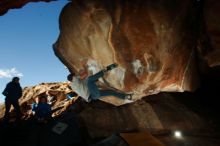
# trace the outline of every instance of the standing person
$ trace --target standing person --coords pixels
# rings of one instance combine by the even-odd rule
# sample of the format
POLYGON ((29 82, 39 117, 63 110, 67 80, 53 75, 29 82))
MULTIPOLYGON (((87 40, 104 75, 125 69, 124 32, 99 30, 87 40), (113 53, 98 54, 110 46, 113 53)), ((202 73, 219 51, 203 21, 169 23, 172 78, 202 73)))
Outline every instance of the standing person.
POLYGON ((9 82, 6 86, 6 87, 2 93, 5 97, 6 95, 5 102, 5 110, 4 121, 6 125, 9 121, 9 113, 11 106, 12 104, 16 112, 16 121, 19 121, 21 117, 22 114, 21 113, 18 99, 21 98, 22 94, 22 89, 20 85, 19 80, 20 80, 19 77, 13 77, 11 82, 9 82))
POLYGON ((111 64, 104 69, 93 75, 89 76, 88 75, 88 71, 86 70, 81 71, 79 75, 77 75, 74 73, 70 73, 67 77, 67 78, 71 83, 71 87, 78 95, 79 96, 83 98, 88 102, 93 101, 91 100, 96 100, 103 96, 113 96, 117 97, 121 99, 126 99, 131 100, 133 94, 130 94, 120 93, 113 90, 99 90, 96 84, 99 78, 103 77, 106 72, 111 70, 116 67, 117 67, 117 64, 111 64))

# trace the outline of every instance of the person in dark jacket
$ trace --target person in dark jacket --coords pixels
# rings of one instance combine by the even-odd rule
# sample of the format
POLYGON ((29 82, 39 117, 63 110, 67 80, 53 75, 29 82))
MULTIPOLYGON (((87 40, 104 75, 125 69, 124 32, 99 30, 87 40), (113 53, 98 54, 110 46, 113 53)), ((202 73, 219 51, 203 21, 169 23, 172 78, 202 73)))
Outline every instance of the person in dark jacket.
POLYGON ((6 87, 2 93, 6 98, 5 99, 5 109, 4 122, 7 123, 9 122, 9 112, 12 104, 16 112, 16 121, 19 121, 21 117, 21 112, 18 100, 19 100, 20 97, 21 99, 22 93, 22 89, 20 85, 19 80, 20 80, 19 77, 13 77, 12 81, 7 84, 6 87))
POLYGON ((39 94, 38 101, 33 103, 32 106, 32 112, 34 112, 34 115, 38 122, 41 123, 46 123, 50 121, 52 116, 51 117, 52 113, 50 104, 48 104, 47 97, 45 94, 41 94, 40 96, 39 94))

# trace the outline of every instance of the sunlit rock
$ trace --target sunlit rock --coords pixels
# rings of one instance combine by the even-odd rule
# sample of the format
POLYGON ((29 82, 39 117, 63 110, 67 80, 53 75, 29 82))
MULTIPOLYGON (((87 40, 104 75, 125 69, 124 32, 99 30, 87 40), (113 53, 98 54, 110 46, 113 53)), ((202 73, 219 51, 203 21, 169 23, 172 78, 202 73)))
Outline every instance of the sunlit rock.
MULTIPOLYGON (((110 72, 105 78, 107 85, 101 80, 102 86, 108 87, 110 86, 116 89, 126 92, 135 92, 135 100, 147 95, 155 94, 161 91, 180 91, 192 91, 196 89, 198 85, 198 77, 197 70, 202 71, 204 66, 214 67, 220 65, 219 36, 219 15, 218 10, 220 7, 220 2, 216 0, 210 0, 204 1, 198 0, 192 1, 188 0, 184 1, 176 1, 172 0, 166 1, 157 1, 153 0, 145 1, 144 0, 138 1, 133 0, 127 1, 119 1, 109 0, 103 1, 99 0, 95 1, 91 0, 76 0, 69 3, 63 10, 60 16, 60 34, 57 40, 54 44, 55 53, 64 64, 71 71, 78 71, 86 64, 88 68, 91 72, 95 73, 105 66, 115 62, 119 64, 118 68, 110 72)), ((5 14, 9 9, 16 8, 20 8, 29 2, 34 2, 43 1, 48 2, 54 0, 2 0, 0 3, 0 15, 5 14)), ((112 97, 104 98, 105 101, 118 105, 123 104, 123 102, 112 97)))
MULTIPOLYGON (((73 1, 65 6, 60 16, 60 34, 58 39, 54 45, 54 49, 56 54, 65 65, 72 71, 78 72, 85 65, 94 73, 106 66, 114 62, 118 63, 119 67, 111 71, 105 78, 109 85, 102 84, 107 87, 110 86, 125 92, 135 92, 134 98, 138 99, 144 96, 157 93, 161 91, 193 91, 197 86, 197 71, 195 53, 195 45, 197 41, 193 31, 196 26, 195 12, 195 8, 192 2, 188 0, 184 1, 137 1, 133 0, 129 1, 117 1, 107 0, 105 1, 81 0, 79 1, 73 1)), ((115 103, 117 99, 111 98, 111 102, 115 103)))
MULTIPOLYGON (((66 94, 72 91, 70 88, 69 83, 64 82, 62 83, 42 83, 38 85, 34 86, 25 87, 23 90, 23 94, 21 98, 19 99, 19 103, 21 107, 21 110, 23 114, 23 119, 28 118, 30 117, 32 112, 31 109, 31 104, 32 104, 37 101, 36 98, 38 98, 40 94, 44 94, 48 96, 48 103, 51 103, 51 108, 54 112, 53 113, 53 117, 58 115, 65 110, 69 103, 70 102, 66 100, 66 94), (53 95, 53 101, 49 101, 50 99, 49 100, 50 95, 52 97, 53 95)), ((0 106, 1 111, 0 114, 0 119, 2 118, 4 114, 5 106, 6 105, 2 104, 0 106)), ((12 110, 13 112, 13 107, 12 110)))

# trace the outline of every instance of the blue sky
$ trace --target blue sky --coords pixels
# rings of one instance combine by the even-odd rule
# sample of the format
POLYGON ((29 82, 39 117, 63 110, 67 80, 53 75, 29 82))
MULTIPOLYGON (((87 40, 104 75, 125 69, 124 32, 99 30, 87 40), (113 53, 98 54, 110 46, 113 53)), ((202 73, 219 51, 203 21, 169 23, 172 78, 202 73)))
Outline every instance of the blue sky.
MULTIPOLYGON (((4 90, 6 84, 11 81, 13 76, 20 76, 20 83, 23 88, 27 86, 31 86, 36 85, 43 82, 61 82, 66 81, 66 77, 68 73, 68 71, 58 58, 55 55, 52 48, 53 43, 57 40, 59 33, 59 24, 58 20, 62 8, 69 2, 66 0, 57 1, 48 3, 43 2, 33 3, 29 3, 20 9, 16 9, 10 10, 4 15, 0 17, 0 93, 4 90)), ((4 96, 0 94, 0 102, 4 101, 4 96)))

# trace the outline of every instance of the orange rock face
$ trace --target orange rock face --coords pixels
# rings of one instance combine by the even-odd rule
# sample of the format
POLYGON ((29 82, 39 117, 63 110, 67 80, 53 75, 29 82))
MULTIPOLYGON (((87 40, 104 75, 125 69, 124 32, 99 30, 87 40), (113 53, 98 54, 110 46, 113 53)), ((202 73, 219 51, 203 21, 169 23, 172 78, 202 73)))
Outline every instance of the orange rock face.
POLYGON ((119 67, 111 71, 105 78, 109 84, 113 87, 126 92, 135 92, 135 100, 144 96, 157 93, 161 91, 193 91, 197 86, 197 68, 195 62, 195 50, 196 38, 192 29, 195 29, 195 8, 189 0, 183 1, 144 1, 146 0, 137 1, 133 0, 129 1, 115 1, 109 0, 103 1, 99 0, 95 1, 91 0, 85 1, 74 1, 66 6, 61 13, 60 18, 60 34, 58 39, 54 45, 55 52, 65 65, 72 71, 79 71, 86 64, 89 70, 95 73, 104 67, 114 62, 118 63, 119 67))
MULTIPOLYGON (((91 72, 95 73, 104 67, 114 62, 118 63, 119 67, 115 69, 105 76, 105 79, 111 87, 127 92, 135 92, 135 100, 144 96, 157 93, 161 91, 192 91, 198 87, 198 71, 204 71, 202 67, 206 66, 213 67, 220 65, 219 34, 220 30, 218 9, 220 8, 220 2, 216 0, 208 0, 204 1, 200 0, 190 1, 191 0, 180 1, 170 0, 166 1, 148 0, 131 0, 127 1, 109 0, 74 0, 65 6, 60 16, 60 34, 57 40, 54 44, 54 50, 59 59, 67 66, 70 71, 78 71, 86 65, 91 72)), ((54 0, 4 0, 0 2, 0 15, 2 15, 12 8, 19 8, 29 2, 45 1, 48 2, 54 0)), ((105 101, 113 101, 111 97, 105 101)))

